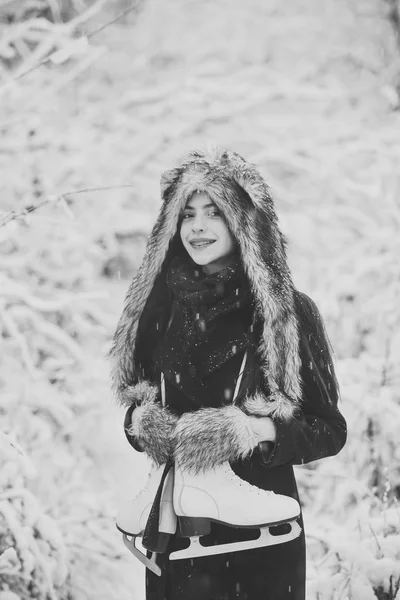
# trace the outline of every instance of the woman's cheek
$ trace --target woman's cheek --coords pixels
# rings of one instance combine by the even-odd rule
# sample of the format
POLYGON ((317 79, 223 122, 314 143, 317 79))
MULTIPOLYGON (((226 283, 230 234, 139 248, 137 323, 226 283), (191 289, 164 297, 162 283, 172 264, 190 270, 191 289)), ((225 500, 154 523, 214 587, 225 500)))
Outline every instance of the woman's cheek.
POLYGON ((182 242, 185 242, 187 227, 186 222, 184 221, 182 221, 180 228, 180 235, 182 242))

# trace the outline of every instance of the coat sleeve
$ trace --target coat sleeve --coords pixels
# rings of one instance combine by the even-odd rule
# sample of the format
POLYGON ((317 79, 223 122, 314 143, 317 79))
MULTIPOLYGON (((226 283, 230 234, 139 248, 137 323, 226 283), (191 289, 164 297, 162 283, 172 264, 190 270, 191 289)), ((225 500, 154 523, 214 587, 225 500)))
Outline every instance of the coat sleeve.
POLYGON ((262 462, 265 466, 272 467, 288 464, 303 464, 337 454, 345 444, 347 436, 346 422, 338 408, 339 390, 332 359, 331 349, 319 311, 313 301, 304 294, 298 294, 297 300, 300 331, 301 372, 303 383, 302 412, 289 422, 276 421, 276 439, 274 444, 265 441, 258 446, 262 462))

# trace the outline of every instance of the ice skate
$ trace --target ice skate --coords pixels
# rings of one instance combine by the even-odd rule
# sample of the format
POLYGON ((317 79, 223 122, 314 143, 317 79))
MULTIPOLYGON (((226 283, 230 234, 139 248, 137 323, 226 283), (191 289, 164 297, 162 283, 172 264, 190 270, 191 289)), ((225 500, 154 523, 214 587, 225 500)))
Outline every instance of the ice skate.
MULTIPOLYGON (((152 552, 151 558, 147 557, 144 549, 140 542, 144 532, 157 491, 160 485, 165 466, 157 467, 153 464, 146 486, 136 497, 122 505, 119 511, 116 522, 117 529, 123 534, 123 541, 127 548, 148 568, 158 575, 161 575, 161 570, 156 561, 156 552, 152 552), (136 545, 136 541, 141 546, 142 550, 136 545)), ((177 518, 174 511, 172 500, 174 480, 174 470, 171 468, 166 476, 160 502, 160 515, 158 531, 162 534, 167 534, 172 535, 176 532, 177 524, 177 518)))
POLYGON ((181 469, 175 465, 175 479, 173 499, 174 509, 179 519, 179 528, 182 536, 191 538, 190 548, 175 552, 170 555, 171 560, 231 552, 278 544, 292 540, 300 535, 301 529, 296 520, 300 515, 300 507, 297 501, 290 497, 263 490, 239 478, 233 471, 227 462, 211 470, 195 475, 181 469), (206 547, 201 544, 200 537, 210 532, 210 521, 212 521, 238 528, 260 528, 260 537, 255 540, 251 540, 206 547), (281 535, 272 535, 269 528, 286 523, 290 524, 290 531, 281 535))

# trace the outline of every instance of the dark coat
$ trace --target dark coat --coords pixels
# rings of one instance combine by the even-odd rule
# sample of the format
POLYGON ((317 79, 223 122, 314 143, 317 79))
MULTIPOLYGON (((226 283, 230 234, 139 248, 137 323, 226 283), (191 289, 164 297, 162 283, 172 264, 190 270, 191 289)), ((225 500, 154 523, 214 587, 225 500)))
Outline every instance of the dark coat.
MULTIPOLYGON (((277 443, 262 443, 249 458, 231 465, 238 476, 259 487, 299 499, 292 465, 305 463, 337 454, 346 442, 346 424, 338 408, 338 388, 332 366, 326 369, 320 361, 322 346, 327 346, 327 341, 321 338, 320 322, 301 319, 303 330, 300 339, 301 373, 303 388, 301 415, 294 419, 277 422, 277 443)), ((161 578, 146 570, 146 600, 230 600, 234 598, 242 600, 305 600, 305 541, 303 524, 301 520, 302 533, 300 537, 284 544, 216 556, 169 562, 167 556, 162 557, 164 569, 161 578)), ((229 360, 203 380, 209 394, 202 406, 220 406, 225 403, 227 388, 234 389, 243 356, 242 352, 229 360)), ((189 374, 183 374, 179 382, 166 380, 166 397, 169 408, 178 416, 193 408, 185 391, 192 389, 189 374)), ((256 344, 249 353, 240 393, 251 392, 257 386, 259 390, 256 344)), ((237 530, 214 523, 208 542, 213 543, 245 538, 256 532, 249 530, 237 530)), ((146 378, 156 383, 160 381, 160 373, 157 366, 146 361, 146 378)), ((302 306, 312 307, 311 313, 316 311, 315 306, 305 295, 297 293, 297 304, 300 311, 302 306)), ((171 551, 185 546, 180 538, 176 535, 170 546, 171 551)), ((126 412, 125 429, 129 426, 134 405, 126 412)), ((134 439, 127 434, 127 438, 134 448, 139 449, 134 439)), ((146 339, 152 346, 156 340, 150 334, 146 339)), ((270 390, 264 389, 266 396, 270 390)))

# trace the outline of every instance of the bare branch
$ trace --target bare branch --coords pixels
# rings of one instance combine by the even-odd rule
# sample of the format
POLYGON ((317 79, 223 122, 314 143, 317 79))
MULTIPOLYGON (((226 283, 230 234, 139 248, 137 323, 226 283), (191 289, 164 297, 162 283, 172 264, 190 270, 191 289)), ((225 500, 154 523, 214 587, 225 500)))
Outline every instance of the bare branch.
MULTIPOLYGON (((98 13, 102 7, 106 4, 107 0, 98 0, 95 4, 78 16, 67 23, 58 23, 52 26, 55 33, 72 36, 78 27, 98 13)), ((107 22, 89 33, 85 38, 90 39, 99 33, 136 10, 140 7, 140 0, 136 0, 133 4, 119 14, 113 19, 107 22)), ((56 48, 55 51, 44 57, 37 62, 22 70, 13 77, 13 80, 19 80, 51 61, 54 54, 58 52, 60 48, 56 48)), ((45 47, 46 52, 41 51, 42 57, 51 48, 45 47)))
POLYGON ((71 196, 85 193, 94 192, 107 191, 116 189, 133 188, 133 184, 123 184, 121 185, 111 186, 92 188, 88 188, 67 192, 57 197, 49 197, 36 204, 25 206, 22 210, 18 211, 11 210, 4 215, 0 220, 0 228, 17 219, 24 218, 29 214, 48 204, 54 204, 60 201, 64 201, 71 196))

